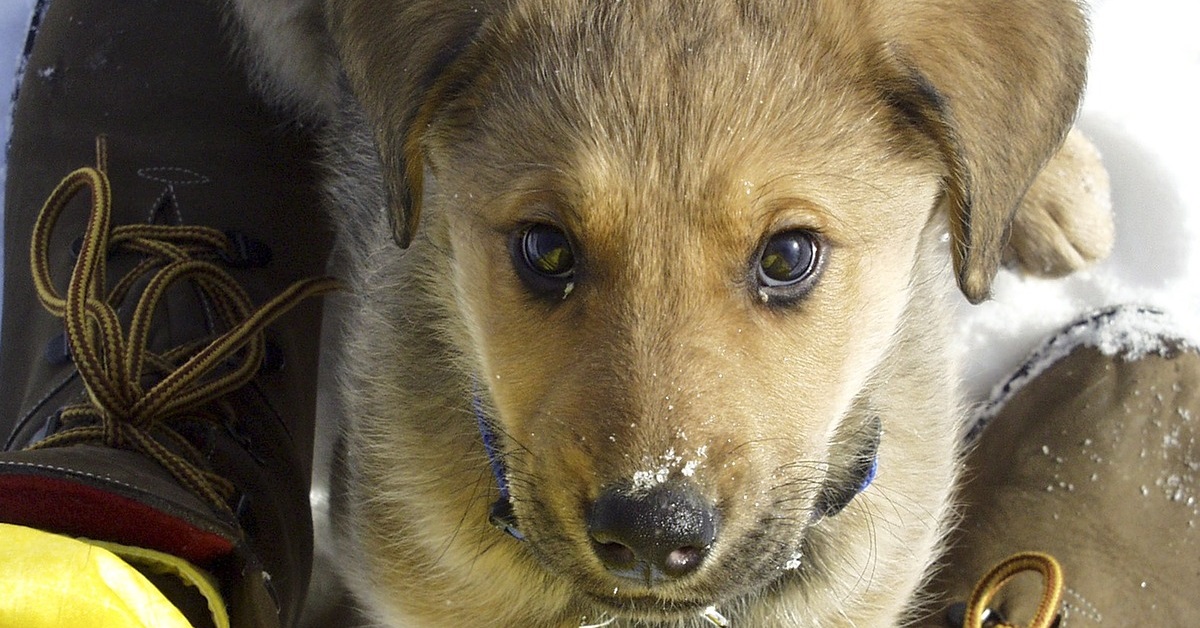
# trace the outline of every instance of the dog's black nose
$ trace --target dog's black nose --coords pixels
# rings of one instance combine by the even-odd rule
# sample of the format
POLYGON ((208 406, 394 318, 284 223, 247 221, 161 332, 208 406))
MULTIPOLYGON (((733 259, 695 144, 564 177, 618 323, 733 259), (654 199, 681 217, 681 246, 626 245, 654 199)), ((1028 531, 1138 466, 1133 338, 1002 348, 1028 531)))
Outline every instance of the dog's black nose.
POLYGON ((716 536, 717 516, 713 509, 689 483, 664 483, 647 489, 612 488, 604 492, 593 504, 588 520, 589 531, 596 554, 613 575, 638 581, 649 586, 689 574, 701 565, 716 536))

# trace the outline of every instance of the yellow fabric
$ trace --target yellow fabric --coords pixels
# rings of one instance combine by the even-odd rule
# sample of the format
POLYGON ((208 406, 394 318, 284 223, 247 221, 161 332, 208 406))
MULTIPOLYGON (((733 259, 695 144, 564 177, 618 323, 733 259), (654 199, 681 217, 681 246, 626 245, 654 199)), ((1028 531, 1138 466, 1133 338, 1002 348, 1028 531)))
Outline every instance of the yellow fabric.
POLYGON ((214 579, 206 572, 198 568, 189 562, 176 556, 139 547, 125 546, 113 543, 83 539, 86 542, 111 551, 128 562, 139 565, 141 571, 177 577, 185 584, 198 590, 207 602, 215 628, 230 628, 227 611, 214 579))
POLYGON ((147 579, 113 550, 160 573, 173 573, 201 591, 208 600, 218 628, 228 628, 228 620, 223 605, 210 579, 201 571, 179 558, 143 549, 79 540, 20 526, 0 524, 0 616, 0 628, 191 628, 191 624, 147 579))

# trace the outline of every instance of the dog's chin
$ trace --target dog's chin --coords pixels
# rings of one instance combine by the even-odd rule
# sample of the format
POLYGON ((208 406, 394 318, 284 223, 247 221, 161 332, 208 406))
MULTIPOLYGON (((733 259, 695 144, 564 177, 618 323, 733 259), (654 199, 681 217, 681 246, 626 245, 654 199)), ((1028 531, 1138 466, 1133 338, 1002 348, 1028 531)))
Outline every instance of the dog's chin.
POLYGON ((722 551, 721 556, 692 576, 658 586, 651 586, 615 578, 607 574, 587 573, 578 567, 565 566, 556 559, 553 565, 542 563, 546 568, 559 573, 573 573, 573 588, 582 600, 608 616, 631 620, 668 623, 678 620, 695 619, 710 607, 721 608, 736 604, 739 600, 760 595, 776 587, 782 579, 796 575, 802 541, 794 538, 784 540, 765 529, 743 536, 741 541, 722 551), (795 552, 779 552, 778 547, 795 547, 795 552))
POLYGON ((722 609, 743 605, 743 600, 765 594, 779 585, 781 580, 797 573, 780 565, 771 564, 762 566, 763 572, 744 575, 746 579, 738 580, 721 578, 721 583, 702 587, 679 587, 661 592, 642 589, 625 595, 619 586, 605 594, 592 589, 583 593, 583 597, 594 607, 607 616, 633 621, 640 621, 652 623, 669 623, 685 620, 694 620, 711 608, 722 609))
POLYGON ((707 608, 716 604, 715 600, 701 599, 664 599, 655 595, 621 596, 610 596, 586 594, 587 600, 604 615, 637 621, 663 622, 695 617, 699 615, 707 608))

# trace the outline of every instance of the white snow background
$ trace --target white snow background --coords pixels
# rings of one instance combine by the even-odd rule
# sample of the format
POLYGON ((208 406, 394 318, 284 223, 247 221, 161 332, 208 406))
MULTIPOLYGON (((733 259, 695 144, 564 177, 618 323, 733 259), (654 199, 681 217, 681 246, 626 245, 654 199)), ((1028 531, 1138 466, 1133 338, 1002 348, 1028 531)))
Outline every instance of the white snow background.
MULTIPOLYGON (((994 299, 980 306, 962 305, 961 345, 965 360, 967 391, 978 400, 1033 348, 1040 338, 1089 310, 1106 305, 1133 302, 1155 305, 1173 314, 1191 337, 1200 338, 1200 197, 1200 112, 1200 3, 1195 0, 1091 0, 1093 47, 1089 85, 1079 124, 1102 151, 1112 181, 1117 238, 1112 256, 1099 266, 1065 280, 1024 279, 1003 271, 995 284, 994 299)), ((0 145, 7 145, 10 129, 9 93, 14 83, 34 0, 0 0, 0 145)), ((6 166, 0 155, 0 177, 6 166)))

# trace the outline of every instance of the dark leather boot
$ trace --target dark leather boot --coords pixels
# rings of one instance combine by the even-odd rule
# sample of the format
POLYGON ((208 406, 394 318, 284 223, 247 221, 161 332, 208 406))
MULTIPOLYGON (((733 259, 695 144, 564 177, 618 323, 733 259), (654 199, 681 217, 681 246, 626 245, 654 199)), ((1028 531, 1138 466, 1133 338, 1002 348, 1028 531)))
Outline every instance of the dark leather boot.
POLYGON ((196 0, 54 1, 41 17, 16 104, 6 192, 3 334, 0 338, 0 438, 7 436, 0 458, 0 521, 174 553, 212 571, 223 585, 234 626, 291 625, 303 600, 311 565, 312 527, 308 502, 320 309, 317 300, 298 301, 333 288, 332 280, 293 281, 323 273, 332 237, 319 210, 313 143, 305 132, 272 114, 250 90, 222 29, 219 2, 196 0), (96 155, 96 137, 106 136, 107 154, 96 155))
POLYGON ((1191 626, 1200 615, 1200 571, 1200 488, 1196 483, 1200 465, 1200 445, 1196 441, 1200 418, 1200 351, 1163 314, 1140 307, 1119 307, 1097 313, 1065 329, 1040 348, 982 412, 978 441, 967 456, 966 482, 961 494, 964 520, 951 539, 951 549, 931 587, 933 612, 921 626, 1064 626, 1191 626), (1019 552, 1037 552, 1007 563, 1006 557, 1019 552), (1005 565, 988 579, 984 574, 995 565, 1005 565), (1041 609, 1046 622, 1033 621, 1041 609), (1060 566, 1062 574, 1055 576, 1052 562, 1060 566), (966 617, 973 608, 977 622, 966 617), (974 587, 978 596, 968 605, 974 587))

